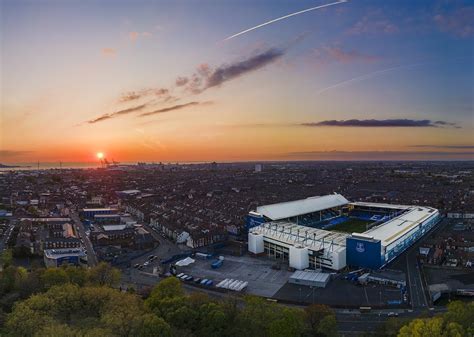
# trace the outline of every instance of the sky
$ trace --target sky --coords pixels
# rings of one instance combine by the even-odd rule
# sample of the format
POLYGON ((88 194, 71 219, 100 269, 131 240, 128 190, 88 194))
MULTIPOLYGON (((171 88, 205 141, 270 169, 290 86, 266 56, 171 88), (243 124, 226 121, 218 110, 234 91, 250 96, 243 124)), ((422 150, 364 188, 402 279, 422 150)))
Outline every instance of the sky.
POLYGON ((0 163, 43 161, 86 162, 97 161, 96 153, 103 152, 107 158, 123 162, 144 161, 153 162, 300 160, 374 160, 397 159, 424 160, 474 160, 474 4, 470 1, 353 0, 345 2, 312 0, 176 1, 0 0, 0 110, 0 163), (250 30, 271 20, 307 9, 328 4, 332 5, 299 14, 250 30))

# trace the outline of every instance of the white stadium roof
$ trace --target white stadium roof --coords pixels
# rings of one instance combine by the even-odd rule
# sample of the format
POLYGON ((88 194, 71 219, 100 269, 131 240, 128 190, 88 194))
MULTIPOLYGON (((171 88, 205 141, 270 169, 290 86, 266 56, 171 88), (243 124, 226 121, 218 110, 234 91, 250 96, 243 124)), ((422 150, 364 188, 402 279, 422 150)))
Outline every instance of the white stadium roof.
POLYGON ((388 246, 406 233, 411 230, 424 221, 429 217, 437 212, 437 210, 429 207, 423 207, 413 206, 408 211, 392 219, 363 233, 365 235, 381 241, 383 246, 388 246))
POLYGON ((347 199, 341 195, 336 193, 331 195, 310 197, 305 199, 274 204, 257 207, 257 212, 272 220, 279 220, 315 212, 327 209, 344 205, 350 203, 347 199))

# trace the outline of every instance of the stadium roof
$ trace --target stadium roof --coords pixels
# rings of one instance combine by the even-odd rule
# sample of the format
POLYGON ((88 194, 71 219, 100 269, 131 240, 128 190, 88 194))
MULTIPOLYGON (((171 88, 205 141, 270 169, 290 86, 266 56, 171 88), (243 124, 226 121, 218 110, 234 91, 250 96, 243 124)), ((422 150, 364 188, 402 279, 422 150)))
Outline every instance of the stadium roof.
POLYGON ((291 223, 277 222, 268 222, 252 228, 250 232, 264 235, 268 238, 279 242, 289 246, 296 245, 301 245, 315 251, 326 250, 326 253, 333 251, 337 253, 346 249, 346 238, 350 236, 349 234, 302 226, 291 223))
POLYGON ((331 195, 310 197, 306 199, 267 205, 257 207, 257 212, 272 220, 279 220, 315 212, 327 209, 344 205, 350 203, 347 199, 341 195, 336 193, 331 195))
POLYGON ((353 202, 350 204, 357 206, 362 206, 379 208, 396 209, 404 210, 414 206, 411 206, 401 205, 382 203, 360 202, 353 202))
POLYGON ((410 210, 390 220, 363 233, 365 235, 373 237, 375 239, 382 241, 382 246, 388 246, 406 233, 414 228, 431 216, 437 213, 434 208, 413 206, 410 210))

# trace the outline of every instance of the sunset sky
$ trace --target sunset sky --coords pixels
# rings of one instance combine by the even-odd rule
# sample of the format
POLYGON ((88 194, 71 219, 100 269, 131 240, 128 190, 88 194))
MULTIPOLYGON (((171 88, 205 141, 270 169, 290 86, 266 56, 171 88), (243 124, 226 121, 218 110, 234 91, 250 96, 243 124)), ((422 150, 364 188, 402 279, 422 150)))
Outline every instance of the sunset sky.
POLYGON ((1 0, 1 68, 0 163, 39 161, 94 161, 98 152, 122 162, 141 161, 197 161, 359 159, 474 159, 474 6, 472 1, 373 1, 355 0, 296 15, 226 40, 230 36, 278 17, 338 0, 179 1, 1 0))

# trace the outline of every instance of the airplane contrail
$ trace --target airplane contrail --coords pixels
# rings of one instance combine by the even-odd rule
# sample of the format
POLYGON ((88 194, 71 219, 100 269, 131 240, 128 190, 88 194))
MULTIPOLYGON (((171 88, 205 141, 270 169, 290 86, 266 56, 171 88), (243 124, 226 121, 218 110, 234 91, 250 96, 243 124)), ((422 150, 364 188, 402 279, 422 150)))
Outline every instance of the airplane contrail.
POLYGON ((307 12, 327 7, 347 2, 347 0, 341 0, 339 1, 314 7, 300 11, 280 17, 261 24, 245 30, 228 37, 222 41, 226 41, 246 33, 265 26, 287 18, 301 14, 307 12))
POLYGON ((413 67, 420 66, 428 64, 428 62, 423 62, 425 63, 418 63, 398 66, 384 69, 373 72, 366 74, 347 80, 340 82, 322 89, 316 93, 319 95, 329 90, 333 89, 353 83, 358 82, 374 77, 384 74, 384 73, 400 69, 408 68, 413 67))

